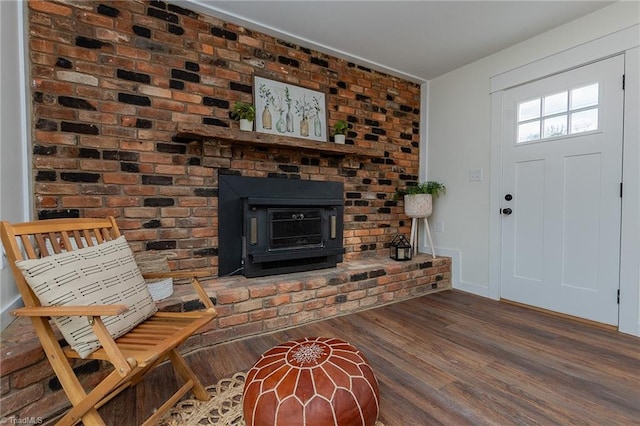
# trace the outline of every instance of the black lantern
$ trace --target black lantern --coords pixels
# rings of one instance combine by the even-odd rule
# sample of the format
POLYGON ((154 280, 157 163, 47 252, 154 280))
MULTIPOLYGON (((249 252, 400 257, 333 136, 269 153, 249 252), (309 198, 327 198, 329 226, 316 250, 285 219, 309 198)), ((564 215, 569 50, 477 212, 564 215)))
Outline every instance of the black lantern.
POLYGON ((412 256, 412 248, 408 240, 401 234, 397 234, 392 241, 390 245, 390 257, 397 261, 404 261, 411 260, 412 256))

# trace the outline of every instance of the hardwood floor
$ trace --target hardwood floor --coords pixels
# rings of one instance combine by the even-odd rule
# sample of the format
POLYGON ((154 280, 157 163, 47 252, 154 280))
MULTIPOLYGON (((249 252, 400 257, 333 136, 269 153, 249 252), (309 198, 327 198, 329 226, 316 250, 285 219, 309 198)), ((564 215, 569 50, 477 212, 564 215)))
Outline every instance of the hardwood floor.
MULTIPOLYGON (((365 353, 378 378, 381 397, 380 419, 388 426, 403 425, 533 425, 579 424, 584 425, 640 425, 640 339, 607 329, 456 291, 446 291, 375 309, 311 324, 284 331, 226 343, 190 354, 187 359, 206 385, 241 370, 248 370, 260 355, 279 342, 306 336, 333 336, 348 341, 365 353)), ((136 415, 149 412, 157 401, 177 385, 172 375, 162 369, 134 389, 128 390, 100 410, 108 423, 122 425, 139 423, 136 415)))

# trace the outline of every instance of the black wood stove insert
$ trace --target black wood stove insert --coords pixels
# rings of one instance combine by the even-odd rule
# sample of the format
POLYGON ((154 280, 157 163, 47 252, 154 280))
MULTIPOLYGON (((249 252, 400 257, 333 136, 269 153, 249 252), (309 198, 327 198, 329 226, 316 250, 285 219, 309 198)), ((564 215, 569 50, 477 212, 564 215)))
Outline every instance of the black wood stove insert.
POLYGON ((336 182, 294 180, 271 178, 258 178, 227 175, 220 175, 219 180, 218 230, 219 240, 219 276, 241 273, 248 277, 254 277, 335 267, 343 259, 343 216, 344 208, 342 183, 336 182))

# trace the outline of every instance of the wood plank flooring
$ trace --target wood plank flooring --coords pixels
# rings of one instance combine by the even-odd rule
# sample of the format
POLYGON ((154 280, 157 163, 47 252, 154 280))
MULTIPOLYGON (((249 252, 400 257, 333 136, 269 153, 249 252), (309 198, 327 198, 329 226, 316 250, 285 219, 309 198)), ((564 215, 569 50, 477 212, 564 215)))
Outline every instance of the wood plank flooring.
MULTIPOLYGON (((305 336, 334 336, 349 342, 364 352, 377 375, 381 396, 381 419, 387 426, 428 425, 640 425, 640 339, 596 326, 451 290, 275 333, 222 344, 189 354, 187 359, 206 386, 237 371, 249 369, 260 355, 277 343, 305 336)), ((110 425, 135 425, 178 385, 172 374, 163 367, 135 389, 128 390, 103 407, 100 411, 110 425)))

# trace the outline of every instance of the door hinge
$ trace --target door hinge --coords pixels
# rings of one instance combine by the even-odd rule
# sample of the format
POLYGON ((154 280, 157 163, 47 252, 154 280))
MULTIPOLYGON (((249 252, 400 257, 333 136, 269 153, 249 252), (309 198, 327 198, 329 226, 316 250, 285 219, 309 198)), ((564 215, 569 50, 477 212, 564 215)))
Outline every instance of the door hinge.
POLYGON ((623 184, 624 183, 620 182, 620 198, 623 198, 623 184))
POLYGON ((618 288, 617 293, 617 304, 620 304, 620 291, 618 288))
POLYGON ((623 74, 622 79, 622 90, 625 90, 625 86, 626 80, 625 82, 626 78, 626 75, 623 74))

